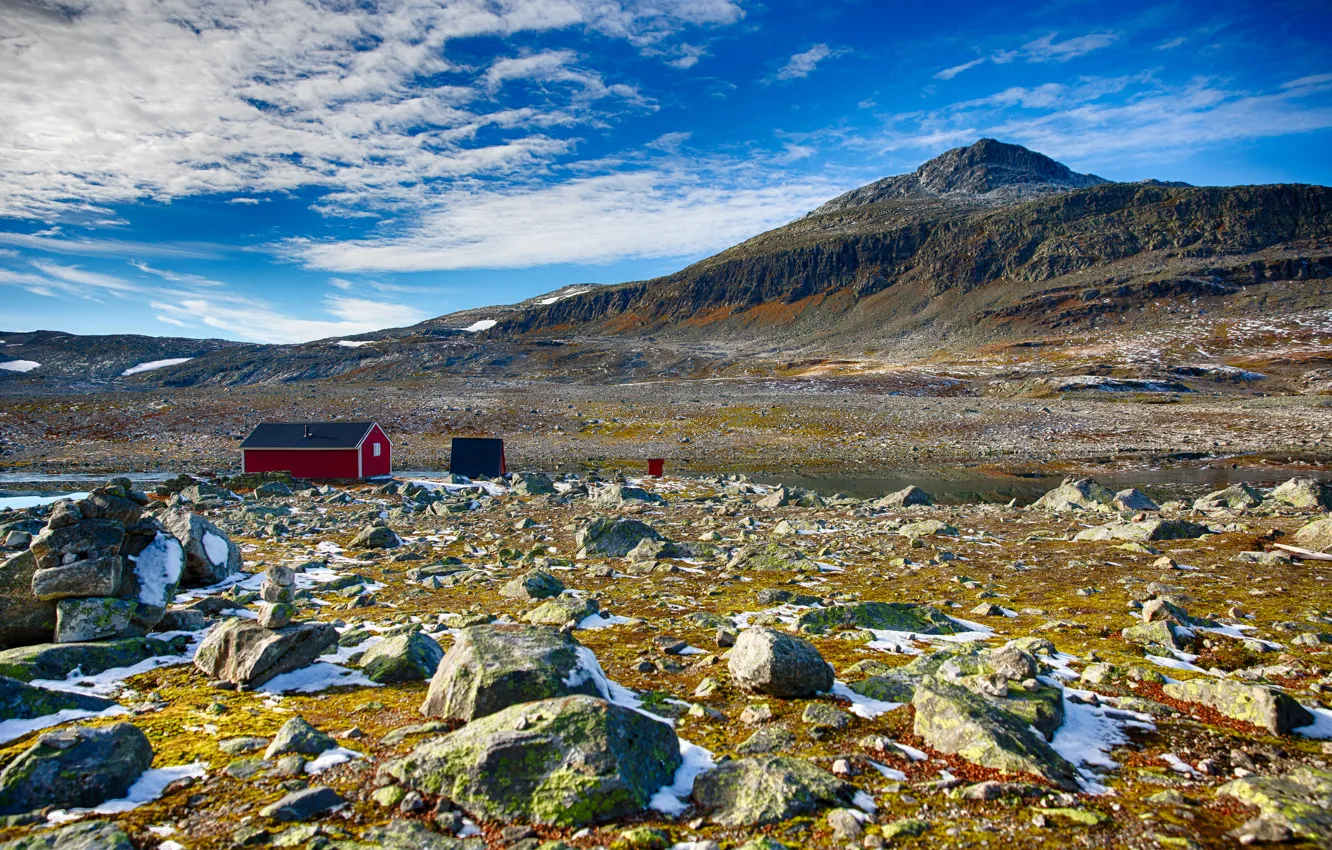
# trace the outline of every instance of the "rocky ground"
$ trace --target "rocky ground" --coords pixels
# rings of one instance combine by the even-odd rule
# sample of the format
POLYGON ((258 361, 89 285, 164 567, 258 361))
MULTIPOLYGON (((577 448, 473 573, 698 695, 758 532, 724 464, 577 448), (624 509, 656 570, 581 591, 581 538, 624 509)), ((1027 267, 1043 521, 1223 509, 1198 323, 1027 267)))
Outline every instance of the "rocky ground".
POLYGON ((938 507, 914 487, 873 500, 820 496, 730 476, 639 481, 522 474, 488 482, 449 478, 316 488, 297 482, 174 479, 145 495, 116 480, 83 499, 0 513, 3 545, 0 675, 0 848, 622 848, 986 846, 1219 847, 1279 840, 1332 846, 1331 816, 1332 614, 1324 565, 1308 552, 1332 548, 1332 489, 1306 478, 1266 491, 1243 486, 1159 506, 1142 493, 1071 479, 1029 508, 974 504, 938 507))
POLYGON ((239 466, 238 443, 258 421, 378 420, 392 439, 396 470, 446 470, 452 436, 502 436, 511 467, 560 471, 642 469, 646 458, 663 457, 672 471, 870 476, 895 469, 918 473, 927 468, 985 467, 992 471, 1086 468, 1099 464, 1158 464, 1174 456, 1229 458, 1246 454, 1326 462, 1332 459, 1332 399, 1316 395, 1265 396, 1231 387, 1224 393, 1055 392, 1037 387, 1033 397, 985 395, 988 385, 968 376, 962 363, 954 376, 934 371, 755 380, 652 381, 611 387, 531 381, 459 381, 434 378, 390 383, 356 383, 7 397, 0 409, 0 472, 13 473, 223 472, 239 466))

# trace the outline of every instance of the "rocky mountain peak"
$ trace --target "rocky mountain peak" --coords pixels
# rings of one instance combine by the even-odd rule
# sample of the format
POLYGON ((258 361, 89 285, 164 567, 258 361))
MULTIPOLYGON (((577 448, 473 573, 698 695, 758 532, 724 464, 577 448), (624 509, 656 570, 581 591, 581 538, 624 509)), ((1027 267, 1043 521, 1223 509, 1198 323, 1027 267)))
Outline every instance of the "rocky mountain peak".
POLYGON ((999 205, 1047 194, 1089 187, 1109 182, 1095 175, 1077 173, 1055 160, 1021 146, 984 138, 969 146, 950 150, 924 163, 913 173, 883 179, 840 196, 815 210, 813 214, 822 214, 892 199, 942 199, 959 202, 999 205))

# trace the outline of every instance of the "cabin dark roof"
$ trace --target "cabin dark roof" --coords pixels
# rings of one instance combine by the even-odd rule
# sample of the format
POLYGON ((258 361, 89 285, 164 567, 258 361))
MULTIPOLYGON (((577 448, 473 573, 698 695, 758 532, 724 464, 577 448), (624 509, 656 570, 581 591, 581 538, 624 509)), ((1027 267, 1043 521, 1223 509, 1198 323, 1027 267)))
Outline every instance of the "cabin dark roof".
POLYGON ((240 449, 352 449, 358 446, 375 423, 369 422, 265 423, 258 424, 240 445, 240 449))

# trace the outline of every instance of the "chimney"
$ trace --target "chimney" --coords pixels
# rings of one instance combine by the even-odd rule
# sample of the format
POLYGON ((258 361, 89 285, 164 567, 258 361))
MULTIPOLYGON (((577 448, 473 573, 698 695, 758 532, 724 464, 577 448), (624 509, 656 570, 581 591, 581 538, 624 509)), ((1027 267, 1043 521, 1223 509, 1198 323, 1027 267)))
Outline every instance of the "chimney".
POLYGON ((304 432, 303 439, 309 439, 312 435, 311 430, 309 424, 304 424, 304 432))

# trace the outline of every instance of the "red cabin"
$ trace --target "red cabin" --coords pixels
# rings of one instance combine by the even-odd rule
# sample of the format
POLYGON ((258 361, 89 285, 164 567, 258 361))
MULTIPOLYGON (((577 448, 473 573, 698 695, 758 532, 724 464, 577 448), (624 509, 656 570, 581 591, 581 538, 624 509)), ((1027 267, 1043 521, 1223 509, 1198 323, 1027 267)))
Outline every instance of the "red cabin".
POLYGON ((375 477, 391 474, 392 444, 376 422, 292 423, 264 423, 258 425, 240 445, 243 456, 243 471, 247 473, 278 472, 285 471, 298 478, 313 479, 346 479, 375 477))

